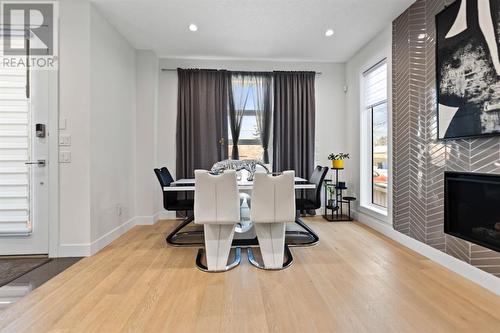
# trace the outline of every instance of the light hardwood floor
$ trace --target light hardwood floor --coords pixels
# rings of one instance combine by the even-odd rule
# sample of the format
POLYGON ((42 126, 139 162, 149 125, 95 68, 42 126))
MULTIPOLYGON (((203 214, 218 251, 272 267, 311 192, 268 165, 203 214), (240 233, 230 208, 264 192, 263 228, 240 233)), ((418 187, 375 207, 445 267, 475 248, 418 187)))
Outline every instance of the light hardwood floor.
POLYGON ((357 223, 328 223, 316 218, 308 222, 320 235, 320 244, 307 248, 291 248, 295 261, 292 267, 283 271, 262 271, 251 266, 243 255, 241 265, 230 272, 214 274, 204 273, 195 268, 196 249, 167 247, 163 237, 177 222, 163 221, 153 226, 137 226, 93 257, 83 259, 0 314, 0 331, 15 332, 31 331, 38 332, 52 331, 111 332, 119 331, 170 332, 213 331, 238 332, 315 332, 500 332, 500 298, 408 249, 357 223))

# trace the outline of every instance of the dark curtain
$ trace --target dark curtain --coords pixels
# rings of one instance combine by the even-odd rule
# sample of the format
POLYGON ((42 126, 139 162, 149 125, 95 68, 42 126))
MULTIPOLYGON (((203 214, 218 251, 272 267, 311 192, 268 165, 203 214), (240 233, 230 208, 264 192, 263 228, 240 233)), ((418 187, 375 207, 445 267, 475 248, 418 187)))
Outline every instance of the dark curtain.
POLYGON ((272 86, 272 73, 261 73, 263 74, 254 75, 253 79, 255 87, 254 86, 253 102, 256 114, 257 126, 260 134, 261 144, 263 148, 263 155, 262 159, 265 164, 269 163, 269 158, 268 149, 271 129, 272 117, 272 102, 271 98, 272 86))
POLYGON ((239 152, 238 145, 242 121, 245 109, 250 98, 250 92, 251 76, 241 74, 233 73, 230 80, 229 85, 229 120, 232 139, 232 147, 231 158, 235 160, 239 160, 239 152))
POLYGON ((297 176, 308 179, 311 175, 314 165, 315 123, 315 72, 274 72, 274 101, 273 134, 273 170, 280 172, 286 170, 295 170, 297 176))
POLYGON ((231 75, 226 71, 220 70, 185 69, 178 69, 178 103, 177 126, 177 141, 176 178, 194 178, 194 169, 210 169, 214 163, 227 158, 227 135, 228 83, 231 75))

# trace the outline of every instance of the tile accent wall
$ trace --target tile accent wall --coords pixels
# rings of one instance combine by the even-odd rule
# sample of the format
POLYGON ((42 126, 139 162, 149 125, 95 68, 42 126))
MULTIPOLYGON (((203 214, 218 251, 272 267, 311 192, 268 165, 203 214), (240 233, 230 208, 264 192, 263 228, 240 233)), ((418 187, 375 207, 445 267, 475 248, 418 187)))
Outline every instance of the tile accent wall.
POLYGON ((435 15, 453 0, 418 0, 393 22, 393 178, 393 223, 396 230, 490 273, 500 277, 500 253, 479 246, 443 233, 443 176, 445 170, 491 173, 500 173, 500 137, 443 141, 437 141, 436 87, 435 78, 435 15))

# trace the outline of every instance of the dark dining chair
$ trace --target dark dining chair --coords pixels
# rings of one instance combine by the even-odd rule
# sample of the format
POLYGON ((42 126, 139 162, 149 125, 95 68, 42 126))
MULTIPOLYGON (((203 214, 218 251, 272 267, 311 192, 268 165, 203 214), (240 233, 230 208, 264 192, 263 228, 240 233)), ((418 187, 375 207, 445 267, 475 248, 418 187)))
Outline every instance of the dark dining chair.
POLYGON ((183 234, 177 234, 180 230, 193 221, 194 218, 192 212, 194 208, 194 199, 184 198, 179 198, 179 192, 171 191, 163 191, 164 187, 170 187, 172 182, 174 182, 172 175, 166 167, 153 169, 156 175, 160 184, 163 196, 163 205, 166 211, 185 212, 185 220, 180 224, 167 236, 166 240, 168 244, 176 246, 186 246, 190 244, 175 243, 175 239, 183 234))
POLYGON ((163 191, 163 187, 169 187, 174 180, 168 169, 165 166, 160 169, 153 169, 156 175, 162 189, 163 197, 163 202, 164 208, 168 211, 175 211, 177 212, 182 211, 186 212, 188 211, 192 211, 194 206, 194 199, 179 199, 178 192, 163 191))
POLYGON ((323 182, 328 172, 328 167, 316 166, 309 180, 310 183, 314 183, 317 187, 313 190, 305 190, 302 198, 296 198, 296 211, 313 211, 321 207, 321 191, 323 182))

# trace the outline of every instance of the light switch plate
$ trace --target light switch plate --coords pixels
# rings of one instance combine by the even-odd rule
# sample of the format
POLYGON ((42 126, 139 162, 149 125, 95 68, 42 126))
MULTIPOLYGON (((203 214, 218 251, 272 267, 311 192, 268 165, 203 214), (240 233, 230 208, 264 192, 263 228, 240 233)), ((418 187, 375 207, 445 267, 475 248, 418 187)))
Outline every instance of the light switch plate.
POLYGON ((71 161, 71 152, 67 151, 60 151, 59 154, 59 162, 62 163, 70 163, 71 161))
POLYGON ((59 129, 63 130, 66 129, 66 125, 67 121, 66 118, 63 118, 59 120, 59 129))
POLYGON ((59 146, 71 146, 71 136, 66 134, 60 134, 59 137, 59 146))

